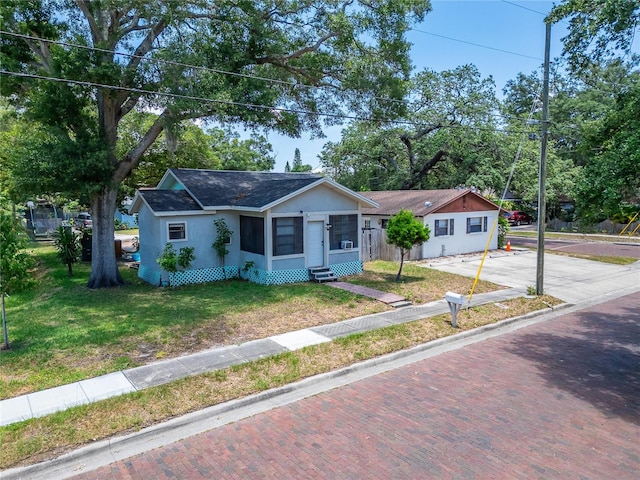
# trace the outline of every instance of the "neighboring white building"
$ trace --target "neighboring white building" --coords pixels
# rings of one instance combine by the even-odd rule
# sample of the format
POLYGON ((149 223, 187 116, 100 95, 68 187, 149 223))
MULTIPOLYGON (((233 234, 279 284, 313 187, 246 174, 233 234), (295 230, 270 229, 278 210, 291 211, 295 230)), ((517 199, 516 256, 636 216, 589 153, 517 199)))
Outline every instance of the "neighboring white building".
MULTIPOLYGON (((494 224, 498 220, 499 206, 470 189, 448 189, 438 190, 374 191, 361 194, 378 204, 379 208, 363 207, 362 212, 365 229, 363 234, 366 241, 367 233, 371 239, 374 233, 382 234, 389 218, 403 209, 412 211, 416 218, 430 228, 430 239, 421 246, 411 251, 412 260, 484 251, 494 224)), ((488 249, 498 249, 498 229, 496 224, 488 249)), ((372 250, 368 259, 377 259, 376 252, 372 250)))

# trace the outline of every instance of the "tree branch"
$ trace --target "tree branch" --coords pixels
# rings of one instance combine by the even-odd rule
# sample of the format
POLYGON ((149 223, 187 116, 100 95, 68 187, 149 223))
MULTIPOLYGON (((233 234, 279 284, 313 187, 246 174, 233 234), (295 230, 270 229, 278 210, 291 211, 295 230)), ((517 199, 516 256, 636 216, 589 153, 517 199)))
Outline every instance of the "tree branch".
POLYGON ((318 40, 315 44, 300 49, 288 55, 282 55, 257 58, 255 63, 262 64, 271 63, 283 66, 289 61, 298 58, 307 53, 316 52, 328 39, 339 36, 336 32, 329 32, 318 40))
MULTIPOLYGON (((45 41, 35 41, 28 39, 23 39, 29 48, 39 59, 42 65, 48 72, 52 72, 51 65, 51 56, 50 52, 49 43, 45 41)), ((31 32, 31 36, 38 36, 36 32, 31 32)))
MULTIPOLYGON (((168 25, 166 19, 162 18, 152 27, 143 41, 139 44, 125 69, 121 86, 128 87, 133 87, 132 82, 139 65, 143 57, 152 50, 154 41, 168 25)), ((126 92, 122 92, 117 98, 117 105, 121 106, 130 95, 126 92)))
POLYGON ((86 19, 89 24, 92 35, 94 46, 101 40, 101 32, 99 27, 92 13, 90 12, 88 2, 87 0, 73 0, 82 12, 86 19))
POLYGON ((137 165, 140 159, 147 149, 153 144, 164 128, 165 122, 168 116, 167 111, 165 111, 157 118, 153 124, 147 131, 144 136, 136 146, 131 149, 117 165, 116 170, 113 176, 113 180, 115 183, 119 183, 124 180, 127 176, 137 165))
POLYGON ((423 164, 419 171, 413 173, 413 168, 410 178, 404 181, 400 189, 403 190, 408 190, 413 188, 419 185, 423 177, 433 168, 439 163, 447 159, 448 153, 447 151, 441 149, 430 159, 423 164))

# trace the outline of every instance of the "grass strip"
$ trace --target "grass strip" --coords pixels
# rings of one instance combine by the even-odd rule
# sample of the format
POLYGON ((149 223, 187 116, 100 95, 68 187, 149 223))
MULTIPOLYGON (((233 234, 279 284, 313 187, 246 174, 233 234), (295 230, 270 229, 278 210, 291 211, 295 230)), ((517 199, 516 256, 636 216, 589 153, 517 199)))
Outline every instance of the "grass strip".
POLYGON ((458 329, 451 328, 449 315, 442 315, 349 336, 329 342, 173 382, 168 384, 78 407, 44 417, 25 421, 0 428, 0 468, 4 469, 44 461, 94 441, 135 431, 190 412, 293 382, 311 376, 345 367, 354 363, 411 347, 439 338, 559 304, 560 300, 547 296, 531 298, 519 298, 495 304, 482 305, 458 312, 458 329))

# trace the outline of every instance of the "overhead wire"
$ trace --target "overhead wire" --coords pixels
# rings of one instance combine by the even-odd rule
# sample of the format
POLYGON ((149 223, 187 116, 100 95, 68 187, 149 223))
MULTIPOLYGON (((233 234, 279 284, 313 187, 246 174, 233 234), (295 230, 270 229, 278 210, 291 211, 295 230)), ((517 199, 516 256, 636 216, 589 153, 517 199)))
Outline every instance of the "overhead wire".
MULTIPOLYGON (((319 112, 315 112, 299 109, 285 108, 276 108, 268 105, 247 103, 228 100, 224 100, 167 92, 156 92, 137 88, 116 86, 94 82, 54 77, 18 72, 13 72, 5 70, 0 70, 0 74, 18 77, 52 81, 92 87, 146 94, 153 96, 157 96, 236 106, 266 110, 283 112, 320 117, 327 117, 366 122, 378 122, 383 124, 398 125, 407 125, 417 127, 424 126, 424 123, 406 120, 390 120, 369 118, 355 115, 319 112)), ((448 128, 470 128, 479 130, 510 134, 515 133, 530 133, 530 129, 525 131, 521 130, 507 129, 503 129, 495 127, 475 126, 472 127, 463 125, 454 124, 445 126, 448 128)))
MULTIPOLYGON (((314 112, 304 110, 207 98, 167 92, 158 92, 132 87, 125 87, 78 80, 67 79, 1 70, 0 74, 10 75, 90 86, 98 88, 106 88, 149 95, 177 98, 261 109, 265 109, 322 117, 362 121, 372 121, 373 119, 354 115, 314 112)), ((46 42, 72 48, 78 48, 131 58, 135 58, 150 62, 160 62, 185 68, 212 72, 218 74, 263 81, 298 88, 324 88, 321 86, 309 85, 250 74, 229 71, 157 58, 153 58, 129 53, 32 36, 4 30, 0 30, 0 34, 7 35, 29 40, 46 42)), ((539 58, 450 37, 418 29, 410 29, 417 32, 508 54, 539 60, 539 58)), ((481 129, 507 133, 526 133, 530 131, 517 132, 512 129, 506 130, 491 127, 487 128, 477 127, 481 129)), ((421 125, 417 122, 397 120, 390 121, 381 121, 390 124, 421 125)), ((489 116, 511 120, 518 117, 505 114, 491 112, 489 116)), ((377 100, 408 104, 410 101, 376 97, 372 97, 377 100)), ((516 6, 526 8, 511 2, 505 2, 516 6)), ((528 9, 537 13, 543 13, 528 9)))
POLYGON ((499 52, 531 59, 542 61, 541 58, 532 56, 498 48, 480 44, 474 42, 458 39, 451 37, 422 30, 414 28, 410 30, 420 33, 453 41, 465 44, 487 49, 499 52))
MULTIPOLYGON (((157 62, 169 65, 182 67, 188 69, 198 70, 254 80, 258 80, 297 88, 310 89, 320 89, 326 87, 313 85, 309 85, 266 77, 201 66, 180 62, 158 58, 151 58, 144 56, 84 45, 43 38, 25 34, 21 34, 0 29, 0 34, 6 35, 28 40, 39 41, 72 48, 76 48, 132 58, 143 60, 147 62, 157 62)), ((408 100, 402 100, 373 96, 372 99, 388 102, 406 105, 410 103, 408 100)), ((499 118, 512 119, 517 117, 505 114, 491 113, 491 116, 499 118)), ((488 48, 481 45, 475 44, 477 46, 488 48)), ((421 32, 429 34, 429 32, 421 32)))

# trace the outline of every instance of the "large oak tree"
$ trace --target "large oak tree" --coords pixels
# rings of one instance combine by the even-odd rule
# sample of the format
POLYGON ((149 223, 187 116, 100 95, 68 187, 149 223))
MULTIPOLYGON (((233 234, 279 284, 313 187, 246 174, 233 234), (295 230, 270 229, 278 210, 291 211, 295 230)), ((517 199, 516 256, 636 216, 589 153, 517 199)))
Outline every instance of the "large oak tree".
POLYGON ((411 81, 406 114, 396 122, 378 124, 371 122, 355 122, 344 131, 341 141, 326 144, 321 155, 322 164, 337 180, 357 190, 448 188, 472 182, 478 187, 492 186, 495 182, 489 177, 502 176, 501 168, 496 166, 501 163, 499 142, 495 132, 498 127, 498 101, 495 96, 495 86, 491 77, 482 78, 475 65, 466 65, 454 69, 437 72, 426 69, 416 74, 411 81))
POLYGON ((429 0, 321 0, 183 0, 179 1, 103 0, 6 0, 0 3, 3 30, 1 48, 3 94, 17 102, 30 119, 43 125, 48 132, 39 152, 31 157, 33 177, 38 179, 41 192, 85 193, 89 197, 94 222, 92 270, 88 285, 93 288, 122 285, 113 248, 114 215, 118 187, 164 130, 170 130, 185 119, 210 118, 225 124, 240 123, 247 127, 274 129, 294 137, 306 129, 320 136, 322 112, 338 116, 347 112, 374 117, 391 114, 400 104, 381 99, 401 98, 410 69, 409 46, 403 35, 415 21, 421 21, 430 8, 429 0), (156 118, 136 144, 123 154, 117 154, 121 120, 136 110, 154 113, 156 118))

